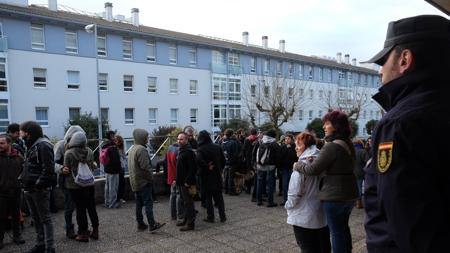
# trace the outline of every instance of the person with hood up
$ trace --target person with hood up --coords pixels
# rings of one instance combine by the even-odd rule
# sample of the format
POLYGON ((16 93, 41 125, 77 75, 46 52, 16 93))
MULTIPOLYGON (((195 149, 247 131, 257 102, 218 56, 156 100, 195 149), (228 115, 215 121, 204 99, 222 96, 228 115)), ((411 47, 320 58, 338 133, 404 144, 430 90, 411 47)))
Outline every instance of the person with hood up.
POLYGON ((54 146, 55 168, 55 172, 59 175, 58 179, 58 183, 59 187, 63 190, 64 198, 64 217, 65 221, 66 237, 74 240, 76 236, 72 219, 72 215, 75 209, 75 206, 71 197, 70 191, 65 187, 65 176, 61 174, 64 167, 64 159, 65 149, 71 138, 75 133, 80 132, 86 133, 79 125, 73 125, 68 128, 65 134, 63 139, 57 142, 54 146))
POLYGON ((144 129, 136 128, 133 132, 134 145, 130 149, 128 153, 128 165, 130 186, 135 195, 136 210, 135 211, 138 231, 145 231, 148 227, 150 231, 154 231, 165 225, 165 223, 159 223, 155 221, 153 211, 152 184, 152 176, 151 161, 146 147, 148 140, 148 132, 144 129), (145 209, 148 225, 144 221, 142 210, 143 206, 145 209))
POLYGON ((95 169, 96 167, 92 150, 87 147, 87 139, 85 133, 82 131, 78 131, 72 135, 69 142, 66 146, 66 151, 64 155, 64 167, 61 171, 65 177, 64 187, 69 190, 69 191, 76 208, 76 216, 78 228, 78 234, 75 239, 76 240, 82 242, 88 242, 90 237, 96 240, 99 239, 99 219, 96 211, 95 196, 95 186, 91 186, 83 187, 77 184, 74 179, 78 173, 78 166, 80 162, 87 164, 91 170, 95 169), (91 220, 93 230, 89 235, 87 215, 87 211, 91 220))
POLYGON ((218 145, 213 143, 208 132, 205 129, 198 134, 198 146, 196 158, 198 173, 202 181, 204 189, 206 201, 207 217, 204 221, 210 223, 214 222, 214 208, 212 200, 214 199, 219 211, 220 221, 225 223, 226 219, 224 205, 224 201, 222 193, 222 179, 221 174, 223 170, 225 162, 224 154, 222 148, 218 145))
POLYGON ((277 143, 276 138, 276 132, 273 130, 269 130, 264 134, 261 142, 258 147, 255 147, 254 152, 254 156, 257 172, 257 205, 262 206, 263 181, 267 179, 267 188, 268 202, 267 207, 273 207, 277 206, 273 198, 275 187, 275 170, 281 158, 280 155, 280 147, 277 143))

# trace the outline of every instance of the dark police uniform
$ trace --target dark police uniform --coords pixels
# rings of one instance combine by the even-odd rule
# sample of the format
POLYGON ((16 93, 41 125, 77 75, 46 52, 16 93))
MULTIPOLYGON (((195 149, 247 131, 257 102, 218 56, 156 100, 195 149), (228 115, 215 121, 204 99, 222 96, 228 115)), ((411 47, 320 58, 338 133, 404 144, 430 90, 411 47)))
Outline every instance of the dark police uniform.
MULTIPOLYGON (((382 86, 377 94, 373 98, 387 111, 374 130, 371 162, 366 168, 364 198, 367 215, 365 225, 368 252, 400 252, 404 253, 427 252, 450 252, 450 135, 446 132, 450 131, 450 74, 441 70, 450 70, 450 66, 442 66, 440 71, 436 67, 412 71, 382 86)), ((450 33, 450 25, 448 25, 448 33, 450 33)))

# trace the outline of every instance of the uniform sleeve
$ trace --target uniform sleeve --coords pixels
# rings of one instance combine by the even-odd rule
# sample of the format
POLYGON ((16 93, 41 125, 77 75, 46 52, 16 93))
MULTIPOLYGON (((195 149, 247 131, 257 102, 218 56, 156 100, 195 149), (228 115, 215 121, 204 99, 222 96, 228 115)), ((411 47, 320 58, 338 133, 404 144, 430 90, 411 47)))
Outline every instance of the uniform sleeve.
POLYGON ((288 196, 287 200, 285 204, 285 209, 289 210, 290 209, 294 208, 299 202, 301 197, 300 194, 301 185, 303 184, 302 179, 303 177, 297 172, 293 172, 289 181, 288 196))
POLYGON ((319 175, 330 167, 334 161, 336 157, 336 155, 333 148, 332 149, 332 145, 336 145, 337 144, 328 143, 324 145, 318 156, 312 163, 308 163, 298 162, 294 165, 294 170, 296 170, 306 175, 319 175))
MULTIPOLYGON (((389 163, 385 172, 379 172, 378 197, 380 211, 385 213, 387 221, 387 229, 401 252, 439 252, 448 247, 450 236, 450 231, 448 227, 450 223, 449 212, 449 185, 450 180, 448 171, 449 159, 447 142, 430 137, 441 133, 435 127, 415 119, 414 125, 400 122, 395 123, 393 128, 387 129, 382 129, 384 141, 393 141, 392 159, 386 158, 389 163), (439 145, 439 141, 443 141, 444 145, 439 145), (428 134, 423 132, 423 129, 427 129, 428 134)), ((379 159, 380 154, 375 154, 379 165, 379 159)))

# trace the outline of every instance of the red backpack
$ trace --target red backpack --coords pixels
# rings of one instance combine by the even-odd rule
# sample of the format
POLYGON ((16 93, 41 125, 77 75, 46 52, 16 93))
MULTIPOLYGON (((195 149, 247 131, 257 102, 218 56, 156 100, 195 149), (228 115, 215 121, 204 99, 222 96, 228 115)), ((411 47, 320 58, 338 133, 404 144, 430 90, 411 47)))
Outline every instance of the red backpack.
POLYGON ((109 155, 108 153, 109 147, 107 147, 102 149, 101 148, 100 156, 99 160, 102 165, 108 165, 110 161, 109 160, 109 155))

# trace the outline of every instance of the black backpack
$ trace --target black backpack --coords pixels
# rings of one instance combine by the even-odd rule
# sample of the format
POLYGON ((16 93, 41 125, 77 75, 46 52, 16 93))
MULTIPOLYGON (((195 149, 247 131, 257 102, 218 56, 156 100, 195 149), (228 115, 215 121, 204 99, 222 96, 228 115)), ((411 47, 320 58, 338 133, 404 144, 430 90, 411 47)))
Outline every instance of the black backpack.
POLYGON ((272 146, 272 143, 263 143, 259 145, 259 146, 256 153, 256 160, 257 164, 262 165, 274 165, 275 163, 275 151, 272 146))

